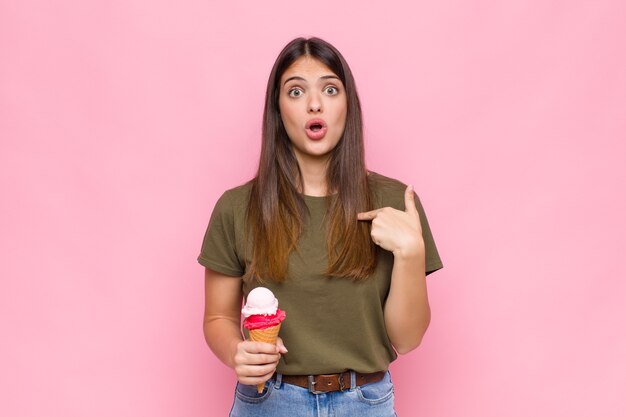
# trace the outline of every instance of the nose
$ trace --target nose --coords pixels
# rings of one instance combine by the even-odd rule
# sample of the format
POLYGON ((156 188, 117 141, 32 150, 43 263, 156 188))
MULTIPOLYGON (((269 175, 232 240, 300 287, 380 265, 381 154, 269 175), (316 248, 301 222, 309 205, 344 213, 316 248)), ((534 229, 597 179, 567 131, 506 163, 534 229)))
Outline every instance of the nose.
POLYGON ((312 95, 308 104, 308 111, 311 113, 318 113, 322 111, 322 106, 320 98, 316 95, 312 95))

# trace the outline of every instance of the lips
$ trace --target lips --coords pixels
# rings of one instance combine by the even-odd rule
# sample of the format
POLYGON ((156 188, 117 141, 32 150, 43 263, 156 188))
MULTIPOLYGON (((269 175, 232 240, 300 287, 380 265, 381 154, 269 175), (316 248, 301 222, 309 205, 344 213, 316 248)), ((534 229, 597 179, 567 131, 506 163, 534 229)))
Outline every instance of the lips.
POLYGON ((322 139, 325 135, 327 131, 327 126, 324 120, 317 118, 316 119, 312 119, 307 122, 305 126, 305 130, 308 137, 312 140, 318 140, 322 139))

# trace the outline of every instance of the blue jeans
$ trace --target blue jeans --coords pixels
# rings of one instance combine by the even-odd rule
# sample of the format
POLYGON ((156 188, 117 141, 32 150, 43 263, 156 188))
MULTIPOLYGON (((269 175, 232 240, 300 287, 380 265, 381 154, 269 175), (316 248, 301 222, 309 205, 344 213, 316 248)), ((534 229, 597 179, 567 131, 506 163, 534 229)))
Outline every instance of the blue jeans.
POLYGON ((319 394, 312 394, 308 389, 282 382, 282 375, 278 374, 276 379, 266 382, 264 391, 258 395, 256 386, 237 384, 235 391, 234 402, 229 417, 355 417, 396 417, 394 406, 394 390, 389 371, 380 381, 356 387, 354 374, 352 371, 350 388, 345 390, 319 394))

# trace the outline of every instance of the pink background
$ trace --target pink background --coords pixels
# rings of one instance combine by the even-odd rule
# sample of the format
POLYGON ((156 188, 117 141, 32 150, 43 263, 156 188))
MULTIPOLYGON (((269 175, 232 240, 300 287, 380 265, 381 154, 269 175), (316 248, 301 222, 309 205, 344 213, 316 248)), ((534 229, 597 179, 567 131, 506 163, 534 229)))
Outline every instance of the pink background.
POLYGON ((434 321, 421 347, 392 365, 400 417, 626 416, 626 305, 625 301, 626 196, 626 3, 620 0, 556 1, 534 0, 494 1, 384 2, 384 7, 364 6, 362 1, 272 2, 231 2, 142 0, 56 1, 0 0, 0 336, 0 414, 4 416, 152 416, 226 416, 231 403, 234 375, 211 355, 202 336, 203 270, 195 261, 213 204, 223 191, 248 179, 256 168, 265 83, 276 54, 292 37, 318 35, 337 45, 352 66, 364 107, 369 168, 415 185, 425 205, 446 268, 428 279, 434 321))

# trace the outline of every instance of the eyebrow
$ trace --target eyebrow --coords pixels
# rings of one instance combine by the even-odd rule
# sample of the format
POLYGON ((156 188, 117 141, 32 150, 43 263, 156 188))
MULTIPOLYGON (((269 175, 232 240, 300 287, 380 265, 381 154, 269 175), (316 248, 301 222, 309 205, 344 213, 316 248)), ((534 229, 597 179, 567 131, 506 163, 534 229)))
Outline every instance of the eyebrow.
MULTIPOLYGON (((306 81, 307 80, 300 76, 293 76, 285 80, 285 81, 283 85, 287 84, 287 82, 294 80, 306 81)), ((324 80, 327 79, 336 79, 340 81, 339 77, 338 77, 335 75, 324 75, 319 78, 324 80)))

